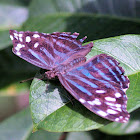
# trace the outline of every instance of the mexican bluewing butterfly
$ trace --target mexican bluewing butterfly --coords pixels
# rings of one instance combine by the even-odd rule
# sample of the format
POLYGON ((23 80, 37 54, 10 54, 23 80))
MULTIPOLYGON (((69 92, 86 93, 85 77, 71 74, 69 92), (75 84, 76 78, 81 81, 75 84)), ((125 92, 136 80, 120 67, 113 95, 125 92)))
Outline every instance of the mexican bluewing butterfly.
POLYGON ((82 46, 82 42, 87 38, 85 37, 79 40, 75 39, 78 37, 79 33, 61 32, 63 33, 56 32, 49 34, 36 32, 32 32, 28 31, 24 32, 22 31, 18 32, 15 30, 10 30, 10 37, 13 42, 13 52, 20 57, 29 62, 41 68, 50 70, 44 73, 48 79, 54 78, 56 76, 58 77, 61 83, 70 93, 72 95, 87 108, 98 115, 109 120, 123 123, 128 121, 130 116, 126 109, 127 101, 127 97, 125 93, 129 86, 129 81, 128 77, 124 76, 124 71, 122 67, 118 66, 120 64, 113 58, 105 54, 101 54, 96 56, 92 58, 86 62, 86 54, 88 54, 93 46, 93 42, 86 45, 82 46))

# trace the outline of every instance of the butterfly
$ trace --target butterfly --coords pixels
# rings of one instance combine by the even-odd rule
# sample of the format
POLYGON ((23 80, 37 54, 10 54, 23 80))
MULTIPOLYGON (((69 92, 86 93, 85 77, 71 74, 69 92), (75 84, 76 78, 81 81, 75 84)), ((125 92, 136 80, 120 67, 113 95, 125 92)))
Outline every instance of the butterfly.
POLYGON ((61 83, 70 94, 89 110, 102 117, 112 121, 123 123, 128 121, 130 116, 126 109, 127 107, 127 97, 125 93, 129 86, 129 80, 127 76, 124 76, 124 72, 123 68, 119 66, 119 62, 118 62, 112 57, 106 54, 101 54, 94 57, 87 61, 85 56, 90 52, 93 46, 92 42, 83 46, 82 47, 82 42, 87 38, 85 37, 81 39, 77 40, 79 33, 62 32, 62 33, 58 32, 54 32, 50 34, 44 33, 35 32, 27 31, 23 32, 23 31, 10 30, 10 37, 13 43, 13 50, 12 48, 13 53, 30 63, 43 69, 46 69, 45 76, 49 79, 53 78, 57 76, 61 83))

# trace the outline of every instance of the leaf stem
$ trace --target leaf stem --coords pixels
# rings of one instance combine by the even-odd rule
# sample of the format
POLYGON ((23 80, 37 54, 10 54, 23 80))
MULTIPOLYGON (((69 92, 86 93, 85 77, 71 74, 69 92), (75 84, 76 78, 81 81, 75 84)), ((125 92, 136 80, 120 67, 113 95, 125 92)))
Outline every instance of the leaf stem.
POLYGON ((68 134, 68 132, 63 132, 59 139, 60 140, 66 140, 66 138, 68 134))

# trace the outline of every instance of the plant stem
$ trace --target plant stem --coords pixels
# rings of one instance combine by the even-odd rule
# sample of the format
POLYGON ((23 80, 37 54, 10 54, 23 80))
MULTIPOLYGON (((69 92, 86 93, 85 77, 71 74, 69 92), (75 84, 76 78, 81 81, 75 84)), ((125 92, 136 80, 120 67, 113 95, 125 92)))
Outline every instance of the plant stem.
POLYGON ((59 139, 60 140, 66 140, 66 139, 68 132, 63 132, 59 139))

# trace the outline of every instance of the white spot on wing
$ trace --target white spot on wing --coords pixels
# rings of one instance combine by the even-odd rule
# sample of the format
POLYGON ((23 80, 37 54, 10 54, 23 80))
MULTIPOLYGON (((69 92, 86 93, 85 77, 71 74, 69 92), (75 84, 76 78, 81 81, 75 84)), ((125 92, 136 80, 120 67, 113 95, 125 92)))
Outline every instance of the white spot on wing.
POLYGON ((90 105, 94 105, 94 101, 87 101, 90 105))
POLYGON ((85 103, 86 101, 84 99, 80 98, 79 100, 81 103, 85 103))
POLYGON ((19 39, 22 43, 23 39, 22 36, 23 38, 23 34, 20 33, 19 35, 19 39))
POLYGON ((20 50, 21 47, 22 49, 22 45, 21 44, 16 44, 18 45, 14 48, 18 51, 20 50))
POLYGON ((23 39, 20 37, 19 38, 19 39, 22 43, 23 39))
POLYGON ((111 97, 105 97, 105 100, 110 101, 116 101, 116 99, 111 97))
POLYGON ((95 99, 94 102, 96 105, 101 105, 101 103, 99 99, 95 99))
POLYGON ((103 90, 96 90, 96 93, 105 93, 105 91, 103 90))
POLYGON ((110 106, 115 106, 115 104, 114 103, 106 102, 104 103, 110 106))
POLYGON ((119 121, 119 118, 116 118, 115 121, 119 121))
POLYGON ((96 98, 95 100, 91 101, 87 101, 90 105, 94 105, 94 104, 98 105, 102 105, 101 104, 100 100, 96 98))
POLYGON ((118 117, 121 119, 124 117, 122 116, 118 117))
POLYGON ((117 112, 111 109, 107 109, 107 112, 110 114, 117 114, 117 112))
POLYGON ((38 34, 34 34, 33 37, 36 38, 40 37, 38 34))
POLYGON ((25 47, 24 43, 22 46, 23 47, 25 47))
POLYGON ((18 52, 20 49, 19 47, 15 47, 15 48, 18 52))
POLYGON ((14 37, 18 40, 18 34, 16 33, 14 33, 14 37))
POLYGON ((37 41, 34 45, 34 48, 37 48, 39 44, 37 41))
POLYGON ((26 42, 30 42, 31 40, 30 36, 27 36, 26 38, 26 42))
POLYGON ((107 113, 100 110, 101 111, 97 111, 98 114, 105 117, 106 115, 107 117, 107 113))
POLYGON ((23 35, 24 34, 19 34, 19 37, 22 37, 23 35))
POLYGON ((109 107, 115 110, 117 110, 121 112, 122 112, 122 109, 121 108, 113 107, 109 107))
POLYGON ((116 107, 121 107, 121 104, 115 104, 116 107))
POLYGON ((14 39, 12 35, 10 35, 10 39, 13 40, 14 39))
POLYGON ((16 52, 17 55, 21 55, 21 53, 20 52, 16 52))
POLYGON ((129 88, 127 88, 123 89, 124 92, 127 92, 125 91, 129 88))
POLYGON ((116 94, 115 92, 115 96, 118 98, 122 96, 121 95, 118 91, 116 94))
POLYGON ((17 44, 17 47, 22 48, 22 45, 21 44, 17 44))
POLYGON ((129 120, 129 118, 125 117, 126 120, 129 120))
POLYGON ((105 102, 108 106, 109 104, 109 107, 115 110, 122 111, 121 106, 121 104, 115 104, 107 102, 105 102))

